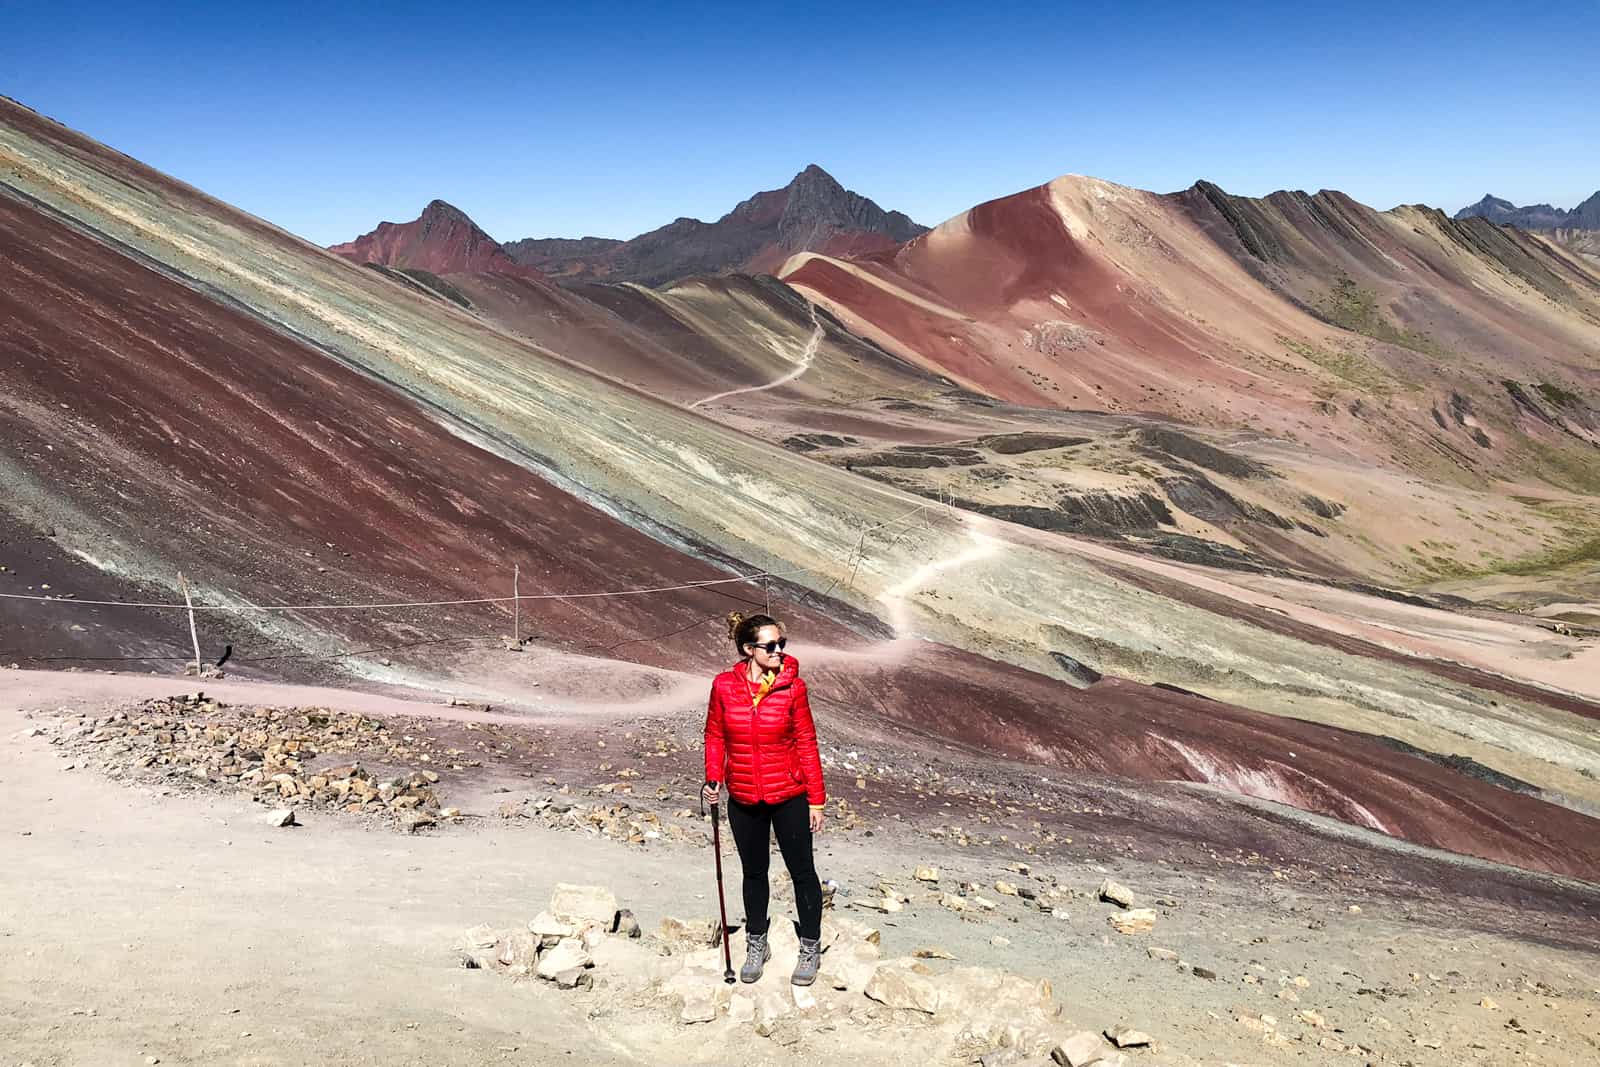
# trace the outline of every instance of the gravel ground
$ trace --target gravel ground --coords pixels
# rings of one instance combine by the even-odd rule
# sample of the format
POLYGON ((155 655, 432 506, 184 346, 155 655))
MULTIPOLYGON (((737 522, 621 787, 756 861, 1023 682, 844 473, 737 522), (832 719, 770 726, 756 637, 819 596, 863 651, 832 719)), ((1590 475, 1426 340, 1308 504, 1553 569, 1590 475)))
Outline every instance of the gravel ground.
MULTIPOLYGON (((690 723, 662 721, 480 723, 484 713, 288 686, 235 686, 256 699, 205 713, 244 716, 263 704, 379 715, 409 757, 439 766, 438 803, 463 814, 408 834, 390 817, 302 803, 299 829, 272 829, 238 786, 138 767, 109 778, 92 723, 182 682, 57 674, 58 683, 0 697, 0 787, 11 859, 0 896, 0 1063, 58 1064, 396 1062, 811 1062, 820 1056, 925 1063, 932 1051, 915 1022, 830 1020, 785 1046, 718 1023, 687 1031, 666 1010, 607 991, 573 992, 459 968, 458 941, 471 926, 517 927, 542 909, 557 881, 606 884, 650 932, 665 918, 716 914, 705 824, 690 814, 695 752, 680 740, 690 723), (648 839, 629 828, 646 811, 677 831, 648 839), (520 751, 464 760, 463 737, 520 751)), ((1022 804, 946 759, 934 819, 929 776, 862 769, 860 789, 838 762, 830 773, 848 806, 817 843, 820 872, 841 884, 835 909, 877 926, 886 958, 934 948, 957 958, 929 966, 978 965, 1051 980, 1064 1032, 1129 1024, 1153 1035, 1153 1048, 1127 1051, 1132 1063, 1495 1063, 1514 1055, 1549 1064, 1594 1062, 1600 990, 1595 889, 1306 829, 1272 840, 1318 846, 1299 861, 1154 831, 1143 841, 1117 793, 1063 792, 1030 842, 1018 841, 1022 804), (1157 918, 1150 934, 1120 935, 1106 921, 1120 909, 1095 897, 1106 876, 1122 882, 1157 918), (938 903, 965 883, 997 906, 956 912, 938 903), (863 907, 886 879, 910 900, 894 914, 863 907), (1055 904, 1051 914, 994 887, 1002 878, 1055 904), (937 886, 912 878, 921 864, 939 867, 937 886)), ((316 756, 400 773, 389 743, 316 756)), ((1272 826, 1297 824, 1282 813, 1240 809, 1272 826)))

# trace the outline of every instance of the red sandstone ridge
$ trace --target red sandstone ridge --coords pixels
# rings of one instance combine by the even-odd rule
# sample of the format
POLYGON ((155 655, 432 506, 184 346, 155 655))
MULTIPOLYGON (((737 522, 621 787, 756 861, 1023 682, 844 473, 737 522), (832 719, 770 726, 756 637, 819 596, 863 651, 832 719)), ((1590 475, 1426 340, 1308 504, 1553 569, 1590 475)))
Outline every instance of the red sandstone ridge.
POLYGON ((478 272, 514 274, 533 277, 540 276, 538 270, 514 261, 497 242, 474 223, 464 212, 441 200, 431 201, 418 218, 410 223, 381 222, 375 230, 352 241, 329 247, 330 251, 362 263, 374 263, 395 268, 427 270, 435 274, 478 272))

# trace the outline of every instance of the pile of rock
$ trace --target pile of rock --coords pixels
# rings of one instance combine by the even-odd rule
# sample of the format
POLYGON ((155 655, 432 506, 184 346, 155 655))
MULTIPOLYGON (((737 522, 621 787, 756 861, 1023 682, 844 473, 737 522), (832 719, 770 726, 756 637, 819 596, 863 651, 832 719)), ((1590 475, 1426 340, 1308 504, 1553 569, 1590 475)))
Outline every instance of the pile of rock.
POLYGON ((146 701, 133 710, 95 718, 82 718, 56 733, 52 743, 98 762, 108 775, 157 781, 174 789, 235 789, 274 808, 320 806, 366 815, 388 816, 411 831, 433 824, 437 816, 459 813, 442 808, 434 788, 441 775, 427 768, 377 776, 354 761, 331 764, 330 755, 359 751, 385 753, 399 747, 388 742, 386 724, 357 715, 337 714, 321 709, 233 709, 197 693, 184 696, 146 701))
MULTIPOLYGON (((882 959, 878 930, 850 917, 829 912, 822 924, 823 957, 817 983, 806 988, 790 984, 800 945, 791 923, 775 920, 768 933, 772 955, 759 982, 728 984, 718 921, 665 918, 656 933, 643 935, 630 912, 617 910, 615 895, 602 887, 558 884, 548 907, 521 929, 500 932, 484 925, 467 933, 462 965, 519 978, 542 979, 562 988, 626 1000, 633 1009, 655 1009, 680 1026, 703 1026, 720 1031, 750 1030, 783 1046, 800 1043, 808 1032, 845 1024, 891 1041, 913 1038, 935 1058, 942 1052, 990 1064, 1054 1062, 1075 1065, 1120 1063, 1116 1049, 1150 1042, 1146 1035, 1120 1029, 1097 1036, 1093 1057, 1086 1038, 1065 1027, 1049 981, 1024 978, 998 969, 965 966, 937 969, 919 957, 882 959)), ((742 962, 743 937, 733 937, 734 965, 742 962)))
MULTIPOLYGON (((640 846, 662 841, 685 842, 697 845, 710 845, 710 832, 695 825, 685 825, 664 820, 655 812, 621 801, 592 805, 574 802, 566 795, 556 795, 505 805, 499 811, 504 818, 529 817, 546 828, 584 831, 624 843, 640 846)), ((677 817, 685 819, 693 818, 693 812, 686 809, 677 813, 677 817)))
POLYGON ((1153 930, 1157 919, 1157 912, 1152 908, 1134 908, 1135 899, 1131 891, 1124 886, 1110 879, 1105 879, 1096 894, 1099 900, 1114 904, 1123 911, 1107 916, 1107 923, 1119 933, 1130 935, 1147 933, 1153 930))
POLYGON ((618 908, 615 896, 605 888, 561 883, 556 886, 548 908, 529 922, 524 930, 496 931, 485 924, 468 931, 464 937, 462 963, 466 968, 497 971, 513 978, 539 977, 565 989, 593 989, 597 949, 616 938, 636 939, 642 934, 630 911, 618 908))

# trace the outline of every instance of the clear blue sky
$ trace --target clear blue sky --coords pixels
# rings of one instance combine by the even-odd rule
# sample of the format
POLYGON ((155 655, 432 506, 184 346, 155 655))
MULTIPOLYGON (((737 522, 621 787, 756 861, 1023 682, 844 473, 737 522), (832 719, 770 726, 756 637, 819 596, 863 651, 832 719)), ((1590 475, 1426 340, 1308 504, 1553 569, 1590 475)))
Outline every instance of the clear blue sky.
POLYGON ((1258 195, 1279 188, 1338 188, 1380 208, 1420 200, 1452 211, 1486 193, 1570 207, 1600 186, 1600 3, 1199 4, 1195 3, 768 4, 755 0, 687 5, 450 4, 0 3, 0 92, 320 244, 349 238, 384 220, 410 220, 434 196, 461 206, 495 237, 632 235, 684 215, 714 219, 752 191, 777 187, 814 161, 852 188, 930 225, 975 204, 1074 171, 1165 192, 1207 177, 1233 192, 1258 195))

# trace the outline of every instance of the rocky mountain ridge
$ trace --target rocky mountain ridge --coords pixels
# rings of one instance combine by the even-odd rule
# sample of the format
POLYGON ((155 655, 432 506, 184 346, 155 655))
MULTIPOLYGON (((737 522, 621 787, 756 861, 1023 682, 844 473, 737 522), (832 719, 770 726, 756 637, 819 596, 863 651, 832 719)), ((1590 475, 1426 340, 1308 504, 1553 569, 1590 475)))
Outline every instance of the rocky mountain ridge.
POLYGON ((1509 224, 1532 230, 1600 230, 1600 190, 1571 210, 1564 210, 1545 203, 1519 207, 1506 200, 1487 193, 1481 200, 1458 211, 1453 217, 1458 220, 1474 217, 1482 217, 1499 224, 1509 224))
POLYGON ((885 210, 871 200, 845 188, 821 167, 812 163, 783 188, 756 193, 713 223, 685 217, 626 241, 587 237, 580 239, 528 239, 510 242, 504 248, 514 259, 557 278, 663 285, 692 275, 734 272, 767 273, 776 270, 790 255, 807 250, 843 256, 890 249, 927 231, 901 212, 885 210))

